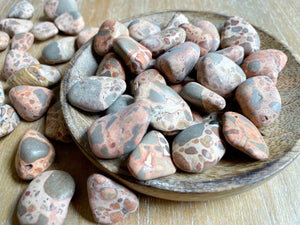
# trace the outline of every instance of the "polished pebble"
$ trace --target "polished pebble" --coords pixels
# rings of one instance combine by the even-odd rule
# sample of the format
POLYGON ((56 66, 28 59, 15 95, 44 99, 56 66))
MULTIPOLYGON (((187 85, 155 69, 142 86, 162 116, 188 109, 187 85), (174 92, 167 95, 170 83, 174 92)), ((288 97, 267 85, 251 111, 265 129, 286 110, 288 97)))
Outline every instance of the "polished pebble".
POLYGON ((1 31, 0 32, 0 51, 2 51, 6 49, 8 47, 10 39, 9 35, 5 32, 1 31))
POLYGON ((1 81, 0 82, 0 107, 5 101, 5 95, 3 85, 1 81))
POLYGON ((180 13, 176 13, 171 19, 168 23, 165 29, 176 28, 180 26, 180 25, 185 23, 189 23, 189 20, 188 19, 184 14, 180 13))
POLYGON ((107 159, 117 158, 134 150, 140 142, 146 132, 149 125, 151 111, 149 103, 146 101, 137 101, 119 110, 118 112, 110 114, 100 118, 93 122, 91 126, 88 131, 88 138, 90 147, 92 151, 97 157, 107 159))
POLYGON ((39 132, 32 129, 30 129, 25 132, 19 144, 15 160, 15 165, 18 176, 22 179, 27 180, 31 180, 47 169, 53 162, 55 157, 55 151, 53 146, 49 140, 45 136, 39 132))
POLYGON ((81 14, 77 11, 70 11, 62 14, 57 17, 56 18, 54 21, 55 24, 60 31, 69 35, 75 35, 79 33, 84 27, 85 23, 83 18, 81 14))
POLYGON ((244 56, 244 48, 241 46, 237 45, 233 45, 233 46, 225 48, 215 52, 216 53, 223 55, 227 57, 233 61, 238 65, 239 65, 243 62, 244 56))
POLYGON ((40 22, 36 24, 33 28, 31 32, 32 32, 36 40, 43 41, 53 37, 59 32, 58 28, 56 27, 54 23, 47 21, 43 22, 40 22))
POLYGON ((32 180, 23 193, 19 201, 17 206, 17 210, 16 214, 21 225, 48 224, 62 225, 67 215, 69 204, 73 195, 75 191, 75 183, 73 179, 69 173, 63 171, 55 170, 50 170, 42 173, 33 180, 32 180))
POLYGON ((190 82, 195 82, 196 80, 188 75, 189 76, 186 76, 182 82, 175 84, 170 84, 169 87, 171 87, 176 93, 180 94, 180 93, 182 90, 185 84, 186 84, 190 82))
POLYGON ((250 78, 249 78, 244 82, 237 88, 235 96, 241 108, 244 115, 249 119, 258 127, 264 127, 269 125, 275 121, 278 117, 281 110, 281 98, 279 93, 275 85, 269 77, 265 76, 255 76, 250 78))
POLYGON ((139 201, 136 195, 132 192, 126 188, 104 176, 99 174, 92 174, 87 181, 87 188, 90 207, 94 218, 95 222, 103 224, 109 224, 119 222, 126 218, 130 214, 136 211, 139 205, 139 201))
POLYGON ((113 113, 115 113, 119 111, 120 109, 125 107, 133 103, 134 103, 135 100, 134 97, 130 96, 131 95, 124 94, 117 98, 117 100, 113 102, 105 112, 106 115, 113 113))
POLYGON ((160 27, 146 20, 140 19, 135 19, 128 25, 129 35, 135 40, 139 42, 141 41, 150 35, 156 34, 157 33, 161 30, 160 27))
POLYGON ((15 111, 10 105, 6 104, 1 105, 0 103, 0 138, 7 135, 13 131, 15 130, 18 125, 20 120, 18 115, 15 111))
POLYGON ((54 93, 49 89, 43 87, 31 86, 16 86, 11 89, 9 93, 9 97, 14 107, 20 116, 25 120, 31 122, 31 121, 35 121, 41 118, 46 112, 47 111, 54 93))
POLYGON ((78 34, 77 39, 76 43, 77 41, 77 47, 79 48, 84 44, 90 39, 96 35, 98 31, 98 28, 96 27, 87 27, 83 28, 78 34))
POLYGON ((10 37, 12 37, 17 34, 19 33, 23 33, 28 32, 32 29, 33 25, 34 24, 30 21, 25 19, 17 19, 11 18, 8 18, 0 20, 0 30, 1 30, 9 34, 10 37))
POLYGON ((26 33, 19 33, 13 36, 11 45, 11 49, 14 49, 22 51, 28 51, 32 46, 34 42, 34 36, 33 34, 29 32, 24 32, 26 33))
POLYGON ((14 18, 29 19, 33 16, 34 12, 34 8, 32 4, 25 0, 23 0, 14 4, 10 9, 8 13, 8 17, 10 18, 14 18))
POLYGON ((44 7, 44 14, 49 20, 53 20, 58 16, 66 12, 74 11, 78 11, 78 7, 76 1, 74 0, 46 0, 44 7))
POLYGON ((261 134, 255 125, 249 120, 241 114, 234 112, 228 111, 223 114, 223 133, 226 140, 230 145, 238 149, 253 158, 259 160, 264 160, 268 158, 269 154, 269 150, 261 134))

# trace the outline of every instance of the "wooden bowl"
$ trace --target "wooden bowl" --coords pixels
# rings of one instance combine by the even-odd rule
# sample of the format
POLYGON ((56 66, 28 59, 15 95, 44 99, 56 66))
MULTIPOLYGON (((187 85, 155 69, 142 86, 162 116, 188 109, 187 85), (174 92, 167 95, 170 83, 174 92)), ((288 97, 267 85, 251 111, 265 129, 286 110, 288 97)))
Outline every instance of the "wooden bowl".
MULTIPOLYGON (((61 99, 65 120, 72 134, 74 140, 81 150, 91 162, 95 164, 100 170, 126 186, 138 192, 155 197, 172 200, 193 201, 200 201, 220 198, 243 192, 257 186, 270 178, 289 164, 299 155, 300 149, 300 65, 288 49, 273 37, 260 29, 256 28, 260 36, 261 42, 261 49, 268 49, 272 48, 282 50, 288 57, 288 61, 284 70, 280 73, 277 86, 281 95, 282 101, 282 110, 279 117, 271 126, 260 129, 270 150, 270 155, 268 161, 255 161, 245 155, 234 149, 229 148, 222 160, 214 167, 200 174, 190 174, 178 171, 173 175, 147 181, 139 181, 132 177, 127 169, 126 162, 128 156, 124 156, 118 159, 108 160, 98 159, 91 151, 88 142, 87 131, 93 121, 97 119, 101 115, 84 112, 70 105, 66 98, 66 94, 75 82, 85 77, 94 75, 100 61, 100 57, 94 52, 92 47, 93 39, 80 48, 70 62, 61 84, 61 99)), ((186 11, 181 11, 192 23, 202 19, 212 21, 220 30, 228 16, 208 12, 186 11)), ((127 26, 131 20, 138 18, 144 19, 155 23, 163 28, 176 12, 174 11, 169 11, 165 12, 158 12, 127 19, 123 21, 127 26)))

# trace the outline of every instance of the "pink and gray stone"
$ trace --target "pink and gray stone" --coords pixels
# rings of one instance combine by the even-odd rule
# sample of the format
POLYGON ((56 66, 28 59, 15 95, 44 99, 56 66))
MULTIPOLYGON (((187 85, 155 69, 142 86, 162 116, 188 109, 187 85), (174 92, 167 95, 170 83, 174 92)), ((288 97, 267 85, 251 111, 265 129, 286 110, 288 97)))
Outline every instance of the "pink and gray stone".
POLYGON ((46 0, 44 7, 44 14, 48 19, 53 20, 60 15, 66 12, 74 11, 78 11, 78 9, 77 4, 75 0, 46 0))
POLYGON ((139 42, 151 35, 158 33, 161 30, 160 27, 146 20, 140 19, 135 19, 128 25, 129 35, 135 40, 139 42))
POLYGON ((77 11, 70 11, 62 14, 55 18, 54 22, 58 29, 64 33, 70 35, 75 35, 79 33, 84 27, 85 23, 83 18, 81 14, 77 11))
POLYGON ((10 38, 8 34, 6 32, 0 31, 0 51, 3 51, 4 50, 8 47, 10 38))
POLYGON ((241 46, 237 45, 233 45, 233 46, 222 49, 215 52, 216 53, 223 55, 227 57, 233 61, 237 64, 239 65, 243 62, 244 56, 244 48, 241 46))
POLYGON ((189 76, 186 76, 184 80, 180 83, 174 84, 170 84, 169 87, 171 87, 176 93, 180 94, 181 90, 183 89, 184 85, 190 82, 196 82, 196 80, 188 75, 189 76))
POLYGON ((8 13, 8 17, 11 18, 29 19, 33 16, 34 12, 34 8, 32 4, 25 0, 22 0, 13 5, 10 9, 8 13))
POLYGON ((134 103, 135 100, 134 97, 130 96, 131 95, 124 94, 117 98, 117 100, 113 102, 105 112, 106 115, 113 113, 115 113, 119 111, 120 109, 125 107, 133 103, 134 103))
POLYGON ((269 77, 265 76, 255 76, 250 78, 249 78, 244 82, 237 88, 235 96, 241 108, 244 115, 253 123, 258 127, 264 127, 269 125, 275 121, 278 117, 281 110, 281 98, 279 93, 275 85, 269 77))
POLYGON ((171 19, 167 25, 165 29, 176 28, 180 26, 180 25, 185 23, 189 23, 189 20, 188 19, 184 14, 180 13, 176 13, 171 19))
POLYGON ((17 210, 17 216, 19 221, 21 225, 38 224, 51 224, 62 225, 66 217, 68 210, 69 204, 73 195, 75 191, 75 183, 71 175, 66 172, 58 170, 50 170, 42 173, 33 180, 32 180, 23 193, 18 203, 17 210))
POLYGON ((97 157, 107 159, 117 158, 134 150, 140 142, 146 132, 149 125, 150 120, 151 112, 150 104, 146 101, 137 101, 121 109, 117 112, 109 114, 94 121, 88 131, 88 138, 90 147, 92 151, 97 157))
POLYGON ((90 39, 96 35, 98 31, 98 28, 96 27, 85 27, 87 28, 83 28, 79 33, 77 37, 77 47, 79 48, 90 39))
POLYGON ((5 101, 5 95, 3 86, 0 80, 0 107, 5 101))
POLYGON ((9 134, 13 131, 15 130, 18 125, 20 120, 18 115, 15 111, 10 105, 6 104, 1 105, 0 103, 0 138, 9 134))
POLYGON ((11 49, 14 49, 22 51, 28 51, 32 46, 34 42, 34 36, 33 34, 29 32, 24 32, 26 33, 19 33, 13 36, 11 45, 11 49))
POLYGON ((18 175, 21 179, 26 180, 32 180, 47 169, 53 163, 55 156, 55 151, 53 146, 49 140, 45 136, 39 132, 32 129, 26 131, 19 144, 15 160, 15 167, 18 175))
POLYGON ((103 224, 109 224, 119 222, 126 218, 130 214, 136 211, 139 205, 139 201, 136 195, 132 192, 126 188, 116 183, 110 179, 102 175, 98 174, 92 174, 87 181, 87 188, 90 207, 94 218, 95 222, 103 224))
POLYGON ((36 24, 33 28, 31 32, 32 32, 36 40, 43 41, 53 37, 59 32, 58 28, 56 27, 54 23, 47 21, 43 21, 45 22, 40 22, 36 24))
POLYGON ((11 18, 8 18, 0 20, 0 30, 1 30, 9 34, 10 37, 12 37, 17 34, 20 33, 28 32, 32 29, 33 25, 34 24, 30 21, 25 19, 17 19, 11 18))

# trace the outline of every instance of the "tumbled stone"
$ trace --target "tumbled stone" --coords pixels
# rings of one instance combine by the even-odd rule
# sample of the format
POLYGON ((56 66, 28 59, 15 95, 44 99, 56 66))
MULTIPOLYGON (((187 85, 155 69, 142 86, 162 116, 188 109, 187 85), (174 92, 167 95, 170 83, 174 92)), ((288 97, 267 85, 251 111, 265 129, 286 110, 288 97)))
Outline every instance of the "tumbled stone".
POLYGON ((7 80, 7 84, 11 87, 22 85, 28 85, 45 87, 49 87, 55 84, 61 79, 61 75, 60 73, 55 67, 41 64, 35 64, 37 65, 33 65, 26 67, 24 67, 14 72, 7 80))
POLYGON ((100 118, 93 122, 91 126, 88 131, 88 138, 90 147, 93 153, 98 157, 107 159, 116 158, 128 153, 135 149, 142 139, 147 130, 150 121, 150 117, 151 111, 149 103, 146 101, 137 101, 119 110, 118 112, 110 114, 100 118))
POLYGON ((110 52, 105 55, 101 61, 96 72, 96 76, 101 76, 118 78, 124 80, 125 80, 126 76, 123 63, 119 56, 116 54, 112 52, 110 52))
POLYGON ((267 159, 269 154, 269 150, 261 134, 257 128, 252 122, 242 115, 238 113, 234 112, 226 111, 223 116, 223 133, 226 140, 233 147, 238 149, 253 158, 259 160, 263 160, 267 159))
POLYGON ((225 48, 215 52, 216 53, 223 55, 227 57, 233 61, 237 64, 239 65, 243 62, 244 56, 244 48, 241 46, 237 45, 233 45, 233 46, 225 48))
POLYGON ((15 130, 19 123, 19 116, 11 106, 6 104, 2 104, 4 105, 0 105, 0 138, 10 133, 14 130, 15 130))
POLYGON ((40 22, 36 24, 33 28, 31 32, 32 32, 36 40, 43 41, 55 36, 59 32, 57 27, 56 27, 54 23, 47 21, 43 22, 40 22))
POLYGON ((50 43, 43 48, 42 53, 42 57, 46 64, 54 64, 66 62, 70 60, 73 56, 75 52, 75 43, 76 37, 66 37, 59 39, 50 43))
POLYGON ((252 53, 258 51, 260 48, 260 39, 258 34, 252 25, 246 21, 242 18, 237 16, 231 16, 224 24, 224 25, 221 36, 221 48, 224 48, 229 47, 235 45, 239 45, 243 47, 245 56, 247 56, 252 53))
POLYGON ((87 185, 88 195, 90 207, 92 211, 94 219, 97 223, 106 224, 115 223, 120 221, 126 218, 130 214, 136 211, 139 205, 139 201, 135 194, 129 190, 106 177, 102 175, 98 174, 92 174, 87 181, 87 185))
POLYGON ((219 124, 217 121, 213 121, 209 123, 199 123, 189 127, 179 133, 175 138, 173 142, 172 149, 172 158, 174 163, 176 167, 186 172, 193 173, 200 173, 212 167, 218 163, 225 153, 225 148, 220 137, 221 137, 221 132, 219 124))
POLYGON ((119 111, 120 109, 125 107, 135 102, 134 98, 132 96, 128 95, 124 94, 126 95, 121 95, 117 100, 113 102, 105 112, 106 115, 113 113, 115 113, 119 111))
POLYGON ((34 8, 32 4, 25 0, 21 0, 23 1, 18 2, 11 7, 8 13, 8 17, 13 18, 29 19, 33 16, 34 10, 34 8))
POLYGON ((95 36, 93 45, 95 50, 97 54, 103 56, 107 53, 113 50, 113 45, 114 39, 121 35, 129 35, 129 32, 126 26, 119 22, 114 20, 107 20, 103 22, 103 23, 100 27, 98 32, 95 36))
POLYGON ((19 221, 21 225, 47 224, 51 224, 62 225, 67 214, 70 201, 75 191, 75 183, 73 179, 67 172, 56 170, 52 170, 50 171, 46 171, 42 173, 33 180, 32 180, 23 193, 18 203, 17 210, 17 216, 19 221))
POLYGON ((193 82, 197 81, 193 78, 192 79, 189 75, 187 76, 186 76, 182 82, 175 84, 170 84, 169 87, 171 87, 176 93, 180 94, 180 93, 182 90, 185 84, 190 83, 188 82, 193 82))
POLYGON ((181 28, 170 28, 172 29, 167 29, 157 33, 153 35, 148 36, 148 37, 141 41, 141 44, 147 48, 152 52, 152 55, 156 57, 173 47, 184 42, 186 38, 186 34, 184 30, 181 28))
POLYGON ((130 155, 127 166, 130 172, 133 176, 139 180, 148 180, 161 177, 170 175, 175 173, 176 169, 173 163, 170 155, 169 144, 165 137, 161 133, 157 131, 151 131, 145 135, 137 147, 130 155))
POLYGON ((168 23, 165 29, 176 28, 180 26, 180 25, 185 23, 189 23, 189 20, 188 19, 184 14, 180 13, 176 13, 171 19, 168 23))
POLYGON ((126 89, 126 83, 122 80, 117 78, 105 77, 99 77, 93 76, 76 82, 67 93, 67 99, 72 105, 89 112, 99 112, 104 110, 108 108, 119 96, 123 94, 126 89))
POLYGON ((269 77, 265 76, 256 76, 249 78, 238 87, 235 95, 244 115, 254 123, 257 127, 265 126, 269 125, 277 119, 281 110, 281 98, 279 93, 275 85, 269 77))
POLYGON ((34 36, 33 34, 29 32, 24 32, 26 33, 19 33, 13 36, 11 45, 11 49, 14 49, 22 51, 28 51, 32 46, 34 42, 34 36))
POLYGON ((200 49, 198 45, 194 43, 190 42, 185 42, 170 49, 165 53, 160 56, 156 61, 156 68, 165 75, 170 82, 175 83, 179 83, 191 72, 197 61, 199 57, 200 53, 200 49))
POLYGON ((47 18, 51 20, 53 20, 58 16, 66 12, 74 11, 78 11, 78 9, 77 4, 75 0, 46 0, 44 7, 44 13, 47 18))
POLYGON ((26 67, 32 65, 39 64, 39 61, 28 53, 23 51, 17 50, 10 50, 7 54, 5 59, 4 64, 2 75, 2 77, 6 80, 16 71, 24 67, 26 67))
POLYGON ((27 180, 31 180, 47 169, 52 163, 55 157, 55 151, 53 146, 46 137, 39 132, 31 129, 26 131, 19 144, 15 160, 15 165, 17 172, 18 176, 22 179, 27 180))
POLYGON ((9 34, 10 37, 12 37, 17 34, 19 33, 23 33, 28 32, 32 29, 33 25, 33 24, 31 21, 23 19, 19 19, 8 18, 0 20, 0 30, 1 30, 9 34))
POLYGON ((87 28, 83 28, 79 33, 77 37, 77 47, 79 48, 90 39, 96 35, 98 31, 98 28, 96 27, 85 27, 87 28))
POLYGON ((82 15, 77 11, 69 11, 71 12, 66 12, 58 16, 54 21, 55 25, 57 26, 59 30, 67 34, 71 35, 75 35, 79 33, 84 27, 85 24, 82 15))
POLYGON ((280 50, 272 49, 268 49, 266 50, 262 50, 251 54, 247 57, 245 59, 241 67, 245 73, 248 79, 249 78, 255 76, 261 76, 259 75, 267 76, 275 83, 273 84, 277 84, 277 80, 278 74, 285 66, 287 61, 287 55, 281 51, 280 50))
POLYGON ((31 86, 16 86, 11 89, 9 93, 9 97, 14 107, 20 116, 25 120, 31 122, 31 121, 35 121, 41 118, 46 112, 47 111, 54 93, 49 89, 43 87, 31 86))
POLYGON ((0 80, 0 107, 5 101, 5 95, 3 86, 0 80))
POLYGON ((139 42, 141 41, 150 35, 152 35, 159 32, 161 30, 160 27, 146 20, 140 19, 134 19, 128 26, 128 28, 130 36, 135 40, 139 42))
POLYGON ((0 51, 1 51, 5 50, 8 46, 10 38, 8 34, 6 32, 0 31, 0 51))
POLYGON ((152 59, 152 53, 145 47, 130 37, 126 35, 122 35, 114 39, 113 46, 114 51, 123 59, 126 65, 133 74, 138 74, 144 71, 150 63, 152 59))
POLYGON ((234 93, 235 89, 246 79, 246 76, 240 67, 230 59, 222 55, 214 53, 208 53, 202 58, 198 61, 197 72, 197 81, 202 85, 220 95, 225 98, 231 97, 234 93))
POLYGON ((199 107, 200 110, 205 112, 209 114, 209 113, 219 111, 225 108, 226 104, 226 102, 224 98, 214 92, 195 82, 190 82, 185 85, 180 93, 181 97, 189 103, 198 107, 199 107))

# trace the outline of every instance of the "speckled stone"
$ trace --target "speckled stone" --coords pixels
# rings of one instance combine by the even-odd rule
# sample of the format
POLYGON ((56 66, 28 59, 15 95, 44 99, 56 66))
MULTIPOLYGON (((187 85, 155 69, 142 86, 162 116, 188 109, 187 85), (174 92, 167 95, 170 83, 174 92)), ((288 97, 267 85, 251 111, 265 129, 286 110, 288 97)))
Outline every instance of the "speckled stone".
POLYGON ((125 107, 133 103, 134 103, 135 99, 132 96, 128 95, 124 94, 126 95, 121 95, 117 100, 113 102, 105 112, 106 115, 113 113, 115 113, 119 111, 120 109, 125 107))
POLYGON ((59 32, 58 28, 56 27, 54 23, 47 21, 43 22, 40 22, 36 24, 33 28, 31 32, 32 32, 36 40, 43 41, 53 37, 59 32))
POLYGON ((50 107, 47 113, 46 118, 45 132, 45 136, 54 140, 59 141, 66 143, 68 143, 72 142, 72 140, 70 132, 65 122, 62 111, 60 102, 59 101, 50 107))
POLYGON ((173 142, 172 149, 172 158, 176 167, 186 172, 193 173, 200 173, 212 167, 218 163, 225 153, 225 148, 220 137, 221 136, 221 132, 219 124, 217 121, 213 121, 209 123, 199 123, 189 127, 184 130, 178 134, 175 138, 173 142))
POLYGON ((170 28, 149 36, 142 41, 140 43, 151 51, 153 56, 156 57, 173 47, 184 42, 186 38, 186 34, 184 30, 181 28, 170 28))
POLYGON ((176 28, 180 26, 180 25, 185 23, 189 23, 189 20, 188 19, 184 14, 180 13, 176 13, 171 19, 168 23, 165 29, 176 28))
POLYGON ((237 64, 239 65, 243 62, 244 56, 244 48, 241 46, 237 45, 233 45, 233 46, 225 48, 215 52, 216 53, 223 55, 227 57, 233 61, 237 64))
POLYGON ((134 151, 130 155, 128 162, 128 168, 130 172, 133 176, 139 180, 148 180, 170 175, 175 173, 176 169, 173 163, 170 155, 169 144, 165 137, 161 133, 157 131, 151 131, 145 135, 142 140, 134 151))
POLYGON ((9 93, 9 97, 14 107, 20 116, 25 120, 31 122, 31 121, 35 121, 41 118, 46 112, 47 111, 54 93, 49 89, 43 87, 31 86, 16 86, 11 89, 9 93))
POLYGON ((13 36, 11 45, 11 49, 14 49, 22 51, 28 51, 32 46, 34 42, 34 36, 33 34, 29 32, 24 32, 26 33, 19 33, 13 36))
POLYGON ((22 0, 13 5, 10 9, 8 13, 8 17, 10 18, 14 18, 29 19, 33 16, 34 12, 34 8, 32 4, 25 0, 22 0))
POLYGON ((98 32, 95 36, 93 45, 96 52, 98 54, 102 56, 113 50, 113 45, 114 39, 121 35, 129 35, 129 32, 126 26, 119 22, 114 20, 107 20, 103 22, 103 23, 100 27, 98 32))
POLYGON ((10 38, 8 34, 6 32, 0 31, 0 51, 3 51, 4 50, 8 47, 10 38))
POLYGON ((59 30, 67 34, 71 35, 75 35, 79 33, 84 27, 85 23, 83 18, 81 14, 77 11, 69 11, 71 12, 66 12, 58 16, 54 21, 55 25, 57 26, 59 30))
POLYGON ((27 130, 19 143, 17 153, 15 159, 15 166, 18 176, 22 179, 27 180, 31 180, 47 169, 53 162, 55 157, 55 151, 53 146, 47 138, 39 132, 31 129, 27 130))
POLYGON ((0 107, 5 101, 5 95, 3 86, 0 80, 0 107))
POLYGON ((41 64, 35 64, 37 65, 27 66, 29 67, 24 67, 16 71, 7 79, 7 83, 10 87, 22 85, 28 85, 45 87, 49 87, 55 84, 60 81, 61 77, 60 73, 55 67, 41 64))
POLYGON ((190 82, 196 82, 196 80, 188 75, 188 77, 187 75, 181 83, 174 84, 170 84, 169 87, 171 87, 176 93, 180 94, 180 93, 182 90, 185 84, 189 83, 190 82))
POLYGON ((19 221, 21 225, 47 224, 51 224, 62 225, 66 217, 70 201, 75 191, 75 183, 73 179, 67 172, 56 170, 52 170, 50 171, 46 171, 42 173, 33 180, 32 180, 23 193, 18 203, 17 210, 17 216, 19 221))
POLYGON ((135 40, 139 42, 141 41, 150 35, 156 34, 157 33, 161 30, 160 27, 146 20, 140 19, 134 19, 128 26, 128 28, 130 36, 135 40))
POLYGON ((287 55, 281 51, 280 50, 272 49, 268 49, 266 50, 262 50, 251 54, 247 57, 245 59, 241 67, 245 73, 247 77, 248 78, 261 75, 267 76, 275 83, 273 84, 277 84, 278 73, 284 68, 287 62, 287 55))
POLYGON ((15 130, 18 125, 20 120, 18 115, 15 111, 10 105, 5 104, 1 105, 0 103, 0 138, 7 135, 13 131, 15 130))
POLYGON ((235 89, 244 81, 246 80, 246 76, 241 68, 234 62, 228 58, 222 55, 214 53, 209 53, 203 57, 198 63, 197 70, 197 81, 204 86, 225 98, 230 97, 234 94, 235 89))
POLYGON ((78 9, 77 4, 75 0, 46 0, 44 7, 44 13, 46 17, 50 20, 53 20, 58 16, 66 12, 74 11, 78 11, 78 9))
POLYGON ((269 150, 261 134, 257 128, 252 122, 242 115, 238 113, 234 112, 226 111, 223 116, 223 133, 226 140, 230 145, 238 149, 253 158, 259 160, 263 160, 267 159, 269 154, 269 150))
POLYGON ((137 99, 142 99, 148 101, 150 104, 152 109, 151 120, 151 125, 156 129, 160 131, 171 131, 182 130, 189 126, 192 121, 192 114, 190 108, 186 102, 172 89, 166 85, 158 82, 147 82, 149 83, 142 84, 137 90, 135 95, 137 99))
POLYGON ((28 53, 23 51, 17 50, 10 50, 7 54, 5 59, 4 64, 2 75, 2 79, 3 77, 6 81, 10 75, 11 76, 15 71, 16 71, 24 67, 26 67, 32 65, 39 64, 39 62, 36 58, 32 56, 28 53))
POLYGON ((137 101, 130 105, 119 110, 118 112, 110 114, 100 118, 93 122, 91 126, 88 131, 88 138, 90 147, 92 151, 97 157, 102 158, 108 159, 112 158, 116 158, 128 153, 134 150, 140 142, 146 132, 149 125, 151 111, 149 103, 146 101, 137 101))
POLYGON ((118 184, 106 177, 102 175, 98 174, 92 174, 87 181, 87 188, 90 206, 95 222, 103 224, 107 224, 114 223, 118 222, 124 219, 130 214, 136 211, 139 205, 139 201, 135 194, 124 187, 118 184))
POLYGON ((60 39, 59 39, 50 43, 43 48, 42 53, 42 57, 44 61, 48 64, 54 64, 66 62, 70 60, 73 56, 75 52, 75 45, 76 37, 65 37, 60 39))
POLYGON ((156 61, 156 68, 165 75, 168 80, 173 83, 179 83, 191 72, 197 61, 200 55, 200 49, 198 45, 194 43, 190 42, 185 42, 174 47, 169 50, 165 53, 160 56, 156 61))
POLYGON ((20 33, 28 32, 32 29, 33 25, 34 24, 30 21, 25 19, 19 19, 8 18, 0 20, 0 30, 1 30, 9 34, 10 37, 12 37, 17 34, 20 33))
POLYGON ((238 87, 235 95, 244 115, 254 123, 257 127, 265 126, 269 125, 277 119, 281 110, 281 98, 279 93, 275 85, 269 77, 265 76, 256 76, 249 78, 238 87))
POLYGON ((190 82, 185 85, 180 93, 181 97, 189 103, 197 107, 199 107, 200 110, 205 112, 209 114, 210 113, 222 110, 226 107, 226 102, 224 98, 214 92, 195 82, 190 82))
POLYGON ((82 29, 79 33, 77 37, 77 47, 79 48, 84 44, 90 39, 96 35, 98 31, 98 28, 96 27, 86 27, 82 29))
POLYGON ((111 53, 108 53, 104 56, 99 65, 95 75, 98 76, 112 77, 121 79, 125 81, 126 77, 124 66, 123 62, 118 55, 113 52, 109 52, 111 53))
POLYGON ((260 48, 260 39, 258 34, 252 25, 239 16, 231 16, 224 24, 224 25, 221 36, 221 48, 224 48, 229 47, 233 45, 239 45, 243 47, 245 56, 247 56, 252 53, 258 51, 260 48))
POLYGON ((213 43, 213 36, 210 34, 209 33, 203 34, 203 32, 200 28, 189 23, 187 24, 182 24, 180 27, 185 30, 186 34, 186 41, 189 41, 194 43, 198 45, 200 49, 200 56, 202 56, 206 54, 211 50, 213 43))
POLYGON ((117 78, 105 77, 99 77, 93 76, 76 82, 67 93, 67 99, 72 105, 89 112, 99 112, 104 110, 108 108, 119 96, 123 94, 126 89, 126 83, 122 80, 117 78))
POLYGON ((202 30, 203 33, 201 34, 209 34, 211 35, 213 39, 213 43, 211 48, 210 51, 210 52, 214 52, 215 51, 219 48, 220 42, 220 36, 218 31, 215 25, 209 21, 203 20, 201 20, 194 23, 194 25, 198 27, 202 30))

